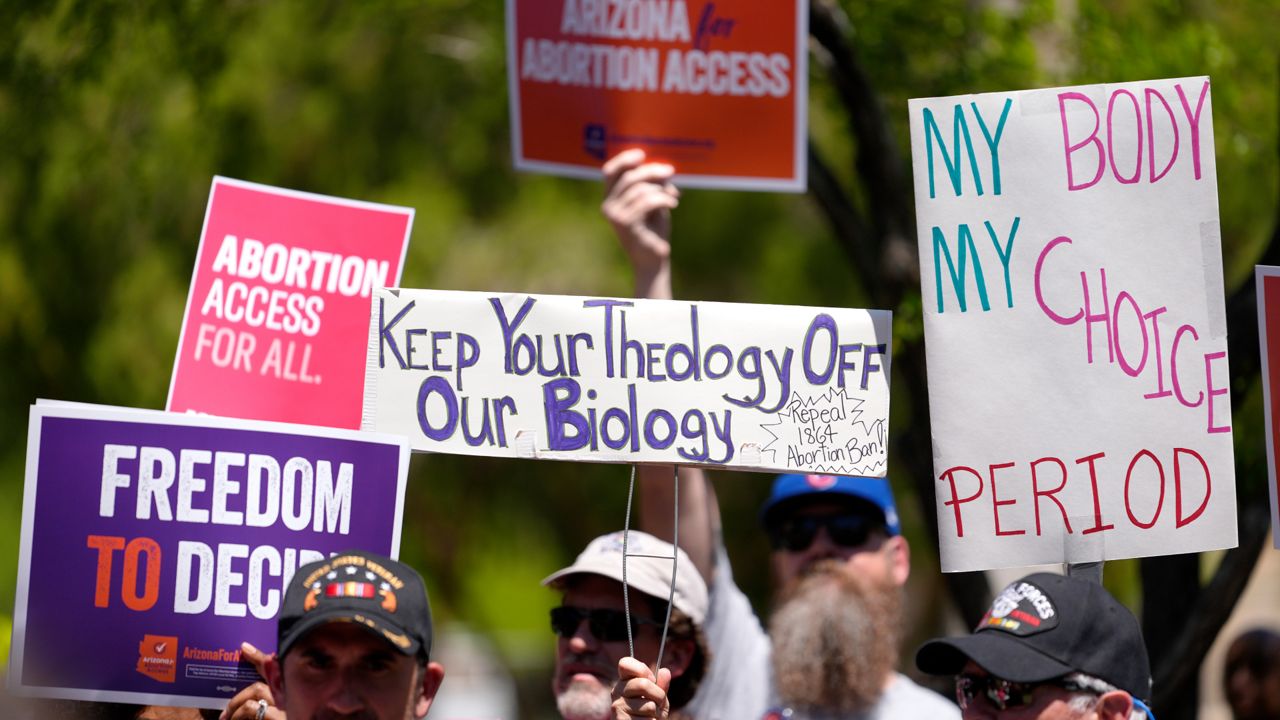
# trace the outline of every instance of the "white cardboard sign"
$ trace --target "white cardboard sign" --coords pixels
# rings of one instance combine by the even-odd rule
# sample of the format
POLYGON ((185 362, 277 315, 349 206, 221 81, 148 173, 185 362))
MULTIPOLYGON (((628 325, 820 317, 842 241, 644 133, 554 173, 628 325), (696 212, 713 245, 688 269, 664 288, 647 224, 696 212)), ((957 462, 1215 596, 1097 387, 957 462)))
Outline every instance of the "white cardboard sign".
POLYGON ((1235 490, 1222 271, 1209 79, 1203 77, 914 100, 909 104, 927 352, 937 507, 944 572, 1060 562, 1081 562, 1219 549, 1236 545, 1235 490))
POLYGON ((750 469, 884 476, 886 462, 891 314, 885 311, 400 289, 374 291, 362 428, 407 435, 414 450, 474 455, 627 463, 677 463, 750 469))

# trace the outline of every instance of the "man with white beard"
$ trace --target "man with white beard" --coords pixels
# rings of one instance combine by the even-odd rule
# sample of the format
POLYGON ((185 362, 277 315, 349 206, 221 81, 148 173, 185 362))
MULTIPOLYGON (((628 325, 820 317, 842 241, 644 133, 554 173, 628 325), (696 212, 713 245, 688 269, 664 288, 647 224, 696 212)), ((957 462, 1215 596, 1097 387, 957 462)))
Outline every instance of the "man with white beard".
MULTIPOLYGON (((643 532, 631 530, 626 539, 626 577, 623 585, 623 533, 617 532, 598 537, 589 543, 573 564, 547 577, 542 584, 563 592, 562 603, 550 611, 552 629, 558 636, 555 674, 551 685, 563 720, 606 720, 613 717, 611 692, 618 677, 618 662, 630 655, 623 588, 628 588, 632 640, 636 657, 657 664, 670 597, 670 627, 661 660, 661 674, 669 691, 669 706, 678 710, 693 697, 710 659, 701 627, 707 612, 707 587, 686 553, 643 532)), ((632 660, 643 672, 652 672, 648 665, 632 660)))
MULTIPOLYGON (((903 587, 909 574, 909 546, 901 535, 891 489, 884 479, 785 474, 777 479, 760 518, 773 546, 772 560, 778 599, 768 635, 734 581, 720 532, 720 515, 712 486, 698 468, 680 468, 680 542, 708 583, 710 603, 705 630, 715 659, 687 714, 700 720, 771 718, 858 718, 923 717, 946 720, 960 717, 954 705, 896 672, 903 587)), ((680 202, 671 164, 647 162, 643 151, 627 150, 610 159, 603 168, 606 195, 602 208, 632 265, 637 298, 671 299, 671 212, 680 202)), ((623 664, 614 710, 617 717, 665 717, 662 679, 641 666, 623 664)), ((659 537, 672 538, 671 509, 674 499, 671 467, 639 467, 642 526, 659 537)))

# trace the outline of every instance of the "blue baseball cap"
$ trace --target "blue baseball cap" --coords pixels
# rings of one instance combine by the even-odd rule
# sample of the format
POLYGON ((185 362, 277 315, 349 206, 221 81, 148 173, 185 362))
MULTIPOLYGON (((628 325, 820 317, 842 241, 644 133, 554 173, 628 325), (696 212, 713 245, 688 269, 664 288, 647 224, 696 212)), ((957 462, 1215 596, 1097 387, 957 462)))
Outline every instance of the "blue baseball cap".
POLYGON ((767 528, 777 523, 786 512, 801 504, 825 498, 838 501, 852 500, 870 504, 882 514, 887 531, 893 536, 902 532, 891 486, 886 478, 840 476, 811 474, 788 474, 777 477, 773 484, 771 493, 760 512, 761 524, 767 528))

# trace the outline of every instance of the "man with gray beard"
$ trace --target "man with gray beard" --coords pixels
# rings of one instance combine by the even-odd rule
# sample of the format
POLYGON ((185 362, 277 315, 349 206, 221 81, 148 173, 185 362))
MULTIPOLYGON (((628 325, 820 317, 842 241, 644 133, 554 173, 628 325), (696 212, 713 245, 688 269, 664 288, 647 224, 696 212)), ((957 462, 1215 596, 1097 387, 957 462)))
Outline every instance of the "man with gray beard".
MULTIPOLYGON (((885 479, 786 474, 778 478, 760 517, 773 545, 773 568, 779 591, 767 636, 742 592, 734 584, 727 555, 717 530, 710 541, 714 556, 705 631, 715 659, 687 714, 699 719, 762 718, 769 720, 881 720, 922 717, 939 720, 959 719, 957 707, 896 671, 902 599, 900 590, 909 573, 908 548, 900 532, 890 487, 885 479)), ((664 717, 660 681, 650 673, 622 671, 615 695, 626 698, 632 711, 614 704, 615 718, 664 717)), ((685 485, 692 483, 714 509, 714 498, 705 479, 682 477, 680 538, 695 537, 695 527, 687 522, 685 485)))
MULTIPOLYGON (((712 485, 698 468, 679 469, 680 543, 708 583, 710 607, 704 627, 714 659, 696 697, 685 713, 700 720, 751 720, 755 718, 847 717, 852 718, 928 717, 937 720, 960 718, 955 706, 895 671, 902 588, 909 574, 909 546, 901 535, 891 489, 885 479, 786 474, 777 479, 760 518, 773 546, 772 562, 780 600, 771 628, 773 645, 734 579, 720 533, 720 514, 712 485)), ((605 198, 601 208, 632 265, 637 298, 671 299, 671 212, 680 202, 672 164, 649 162, 642 150, 625 150, 604 164, 605 198)), ((659 538, 674 537, 671 509, 675 499, 671 467, 643 466, 637 468, 642 527, 659 538)), ((614 705, 615 717, 665 717, 663 682, 652 671, 622 663, 614 705)))
POLYGON ((897 659, 898 631, 901 613, 897 587, 881 585, 847 572, 837 560, 823 560, 811 567, 795 585, 780 594, 780 601, 769 622, 769 635, 772 642, 772 665, 779 698, 787 707, 813 714, 828 710, 851 716, 869 710, 879 701, 885 685, 884 678, 892 676, 897 659))

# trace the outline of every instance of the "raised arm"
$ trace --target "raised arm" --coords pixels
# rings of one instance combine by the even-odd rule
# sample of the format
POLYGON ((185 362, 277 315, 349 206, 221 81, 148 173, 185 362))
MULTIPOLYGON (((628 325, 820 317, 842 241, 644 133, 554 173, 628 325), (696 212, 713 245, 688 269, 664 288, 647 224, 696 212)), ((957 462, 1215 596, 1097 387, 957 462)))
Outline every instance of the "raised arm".
MULTIPOLYGON (((634 149, 620 152, 603 166, 605 193, 602 210, 617 235, 633 269, 636 298, 671 299, 671 211, 678 205, 679 191, 671 181, 675 169, 669 164, 647 162, 643 150, 634 149)), ((709 585, 712 581, 716 535, 719 531, 719 512, 711 482, 700 468, 680 467, 680 522, 679 545, 688 553, 709 585)), ((674 488, 672 465, 638 465, 640 528, 669 542, 673 537, 674 488)))
POLYGON ((625 150, 607 161, 603 167, 605 190, 602 212, 613 228, 631 263, 635 282, 635 296, 641 298, 672 299, 670 268, 671 211, 678 206, 680 192, 671 181, 675 169, 670 164, 645 162, 646 157, 642 149, 625 150))

